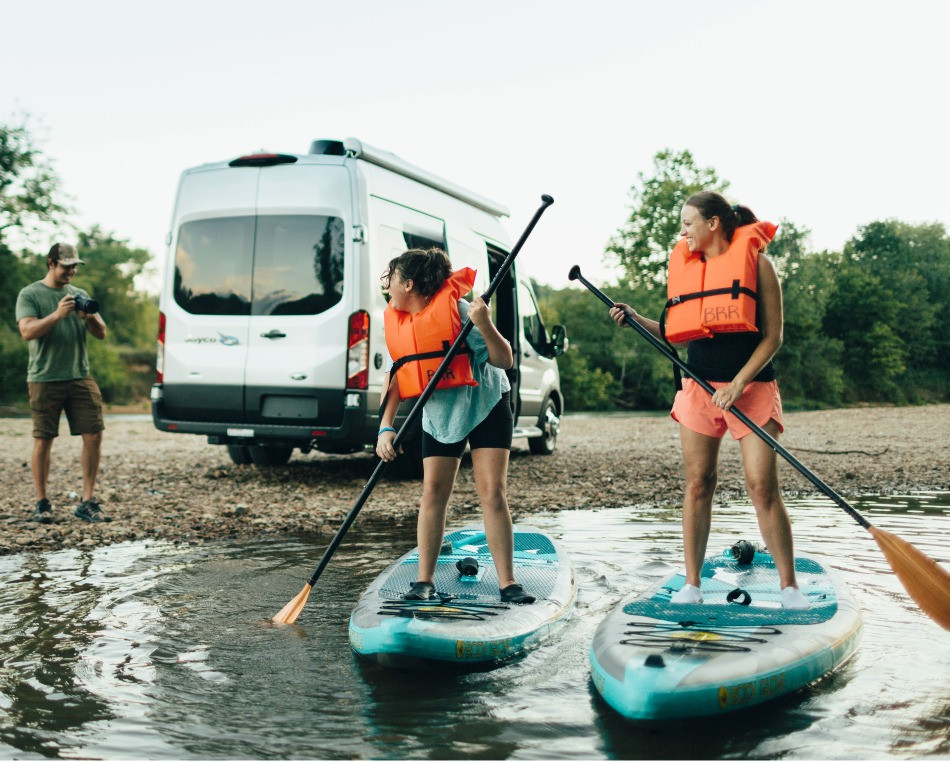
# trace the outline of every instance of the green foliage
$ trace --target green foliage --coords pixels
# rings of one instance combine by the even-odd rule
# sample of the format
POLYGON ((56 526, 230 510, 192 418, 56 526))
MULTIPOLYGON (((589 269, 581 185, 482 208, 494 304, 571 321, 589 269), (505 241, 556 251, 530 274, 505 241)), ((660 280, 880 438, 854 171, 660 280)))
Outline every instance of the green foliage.
MULTIPOLYGON (((543 289, 539 297, 542 314, 547 324, 560 322, 567 325, 570 349, 559 361, 564 395, 568 410, 583 410, 621 408, 656 408, 668 404, 672 398, 672 372, 670 363, 628 328, 621 329, 610 318, 606 307, 586 290, 570 287, 561 290, 543 289)), ((619 302, 635 304, 647 314, 658 314, 664 298, 658 291, 642 287, 632 290, 615 287, 609 288, 609 296, 619 302)))
POLYGON ((834 284, 822 325, 824 334, 841 341, 844 347, 843 366, 848 382, 849 400, 885 401, 899 404, 930 397, 930 392, 915 386, 911 379, 927 380, 938 388, 946 388, 948 339, 946 327, 950 314, 946 295, 950 280, 950 240, 943 225, 935 224, 914 226, 894 220, 874 222, 864 227, 846 244, 839 266, 834 273, 834 284))
MULTIPOLYGON (((863 226, 841 252, 811 252, 807 246, 808 230, 784 219, 768 250, 782 284, 784 304, 784 341, 775 361, 784 399, 793 407, 812 407, 869 401, 903 403, 944 401, 950 398, 950 299, 950 239, 943 224, 911 225, 890 219, 863 226)), ((631 330, 620 330, 609 320, 604 305, 583 289, 543 289, 542 309, 547 321, 565 323, 573 350, 561 362, 568 409, 666 408, 672 400, 671 363, 631 330), (590 391, 599 370, 613 381, 600 394, 590 391)), ((693 192, 709 189, 721 192, 729 186, 711 169, 698 169, 690 153, 666 151, 656 154, 652 175, 640 174, 631 194, 633 202, 628 222, 617 232, 606 252, 616 258, 621 285, 603 289, 612 299, 632 305, 642 315, 658 319, 665 299, 666 262, 678 234, 680 207, 693 192)))
POLYGON ((96 381, 102 393, 104 402, 108 403, 125 402, 129 401, 129 380, 127 376, 126 367, 119 348, 106 341, 102 341, 89 337, 86 342, 90 368, 90 374, 96 381))
POLYGON ((611 394, 616 382, 611 375, 600 368, 592 368, 588 359, 577 348, 570 348, 558 360, 561 379, 561 387, 565 400, 566 409, 570 411, 604 409, 610 407, 611 394))
MULTIPOLYGON (((129 248, 125 243, 95 227, 91 231, 79 235, 80 254, 88 264, 82 265, 74 282, 100 301, 102 314, 108 325, 108 333, 105 341, 87 337, 91 374, 96 378, 106 402, 117 403, 133 402, 146 396, 154 373, 155 334, 158 310, 155 298, 134 290, 134 278, 146 267, 149 257, 145 250, 129 248)), ((27 407, 26 371, 28 360, 28 346, 13 325, 16 299, 21 288, 46 276, 45 256, 32 254, 15 255, 0 243, 0 267, 5 276, 0 280, 0 395, 0 403, 27 407)))
POLYGON ((3 321, 8 323, 14 319, 17 295, 22 288, 30 283, 43 277, 42 271, 14 254, 0 241, 0 272, 4 276, 0 280, 0 316, 9 316, 3 321))
POLYGON ((31 282, 38 279, 29 264, 11 252, 0 241, 0 272, 4 273, 0 281, 0 403, 23 402, 27 397, 26 372, 28 361, 28 347, 14 324, 16 299, 20 289, 31 282))
POLYGON ((26 117, 22 117, 16 121, 0 124, 0 244, 8 231, 16 229, 22 237, 29 238, 41 223, 53 223, 61 221, 68 210, 61 199, 60 181, 47 159, 39 150, 26 117))
MULTIPOLYGON (((46 276, 47 270, 45 255, 22 251, 15 254, 5 242, 5 235, 14 231, 18 240, 28 240, 45 223, 61 224, 69 210, 61 200, 60 180, 38 147, 27 118, 0 124, 0 270, 3 274, 0 280, 0 400, 25 406, 28 347, 13 325, 17 294, 25 286, 46 276)), ((150 258, 146 250, 129 247, 125 242, 95 226, 87 232, 80 232, 77 241, 82 258, 88 263, 78 269, 74 282, 98 300, 109 330, 105 343, 90 337, 87 341, 92 375, 97 379, 106 401, 128 401, 147 392, 154 365, 154 347, 158 308, 156 299, 136 290, 134 280, 147 269, 150 258)))
POLYGON ((26 372, 28 361, 28 348, 26 343, 15 328, 10 328, 4 323, 0 323, 0 403, 20 402, 26 398, 27 392, 26 372))
POLYGON ((724 192, 729 184, 720 179, 714 169, 698 167, 689 151, 674 152, 668 149, 658 152, 654 157, 652 174, 638 173, 638 181, 630 190, 631 209, 629 219, 608 244, 607 252, 618 260, 626 284, 632 287, 641 286, 651 289, 665 284, 668 255, 678 237, 681 228, 680 213, 685 202, 692 194, 705 190, 724 192))
POLYGON ((810 407, 821 404, 828 405, 840 404, 844 398, 845 376, 842 367, 843 343, 839 340, 827 337, 822 331, 822 322, 834 283, 834 276, 841 256, 830 253, 812 254, 806 248, 808 231, 787 220, 782 220, 778 233, 767 250, 782 283, 784 316, 784 341, 775 361, 784 400, 792 406, 810 407))
POLYGON ((80 266, 74 281, 75 285, 84 289, 100 303, 100 311, 109 328, 109 341, 114 344, 138 348, 153 348, 158 317, 157 303, 155 299, 135 289, 135 277, 143 273, 151 258, 146 250, 131 247, 95 225, 87 232, 79 233, 78 248, 86 264, 80 266))
MULTIPOLYGON (((810 407, 867 401, 909 403, 950 400, 950 239, 943 224, 912 225, 894 220, 876 221, 859 229, 841 252, 811 252, 807 246, 808 230, 784 219, 768 251, 782 283, 784 306, 784 343, 775 359, 784 399, 793 406, 810 407)), ((613 324, 604 305, 585 290, 574 286, 557 289, 535 285, 546 324, 565 324, 571 347, 559 360, 567 410, 669 407, 673 395, 671 363, 633 331, 613 324)), ((0 346, 0 401, 25 405, 27 346, 13 325, 14 304, 20 288, 46 275, 44 256, 11 250, 5 243, 11 230, 23 241, 45 223, 61 223, 67 210, 60 198, 59 181, 23 121, 0 125, 0 346)), ((154 373, 154 347, 158 308, 155 299, 136 290, 135 279, 149 267, 149 254, 95 226, 77 237, 81 255, 86 261, 74 281, 97 299, 110 331, 105 342, 88 339, 91 368, 108 402, 131 402, 146 396, 154 373)), ((651 173, 640 173, 630 192, 630 216, 612 239, 604 255, 617 264, 617 284, 604 287, 610 298, 633 306, 642 315, 657 319, 664 305, 667 257, 679 234, 681 208, 690 195, 701 190, 725 191, 729 184, 711 168, 697 167, 691 152, 666 150, 656 153, 651 173)))

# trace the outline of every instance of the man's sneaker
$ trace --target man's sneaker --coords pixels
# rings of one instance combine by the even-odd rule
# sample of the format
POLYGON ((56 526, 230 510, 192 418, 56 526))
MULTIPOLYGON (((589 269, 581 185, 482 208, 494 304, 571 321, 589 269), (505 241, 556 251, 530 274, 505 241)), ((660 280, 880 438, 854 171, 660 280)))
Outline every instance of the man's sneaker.
POLYGON ((96 523, 112 521, 111 517, 107 517, 102 513, 100 505, 93 499, 80 502, 75 511, 74 515, 84 521, 96 523))
POLYGON ((52 511, 50 502, 47 498, 43 498, 36 503, 35 509, 31 517, 31 520, 44 524, 51 524, 53 520, 52 515, 52 511))

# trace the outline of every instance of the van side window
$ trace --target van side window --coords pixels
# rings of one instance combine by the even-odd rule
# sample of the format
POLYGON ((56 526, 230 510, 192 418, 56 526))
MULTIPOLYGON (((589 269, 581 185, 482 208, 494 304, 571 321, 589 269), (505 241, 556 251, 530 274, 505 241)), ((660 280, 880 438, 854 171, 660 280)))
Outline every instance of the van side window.
POLYGON ((251 311, 251 279, 255 220, 253 216, 198 220, 184 223, 180 228, 175 260, 174 285, 174 299, 183 309, 192 314, 221 315, 249 315, 251 311))
MULTIPOLYGON (((498 286, 492 301, 493 315, 493 320, 500 333, 511 343, 513 350, 519 351, 517 332, 518 332, 514 264, 498 286)), ((499 268, 507 256, 506 252, 490 244, 487 247, 489 262, 489 275, 490 281, 494 279, 499 268)))
POLYGON ((518 291, 518 303, 524 335, 536 351, 543 354, 548 350, 548 342, 544 326, 532 292, 524 282, 519 282, 518 291))
POLYGON ((444 228, 440 231, 428 228, 424 229, 411 223, 404 223, 402 233, 407 249, 415 248, 420 249, 427 250, 431 248, 439 248, 447 252, 446 237, 444 233, 444 228))
POLYGON ((344 223, 339 217, 292 215, 262 215, 258 217, 254 258, 252 315, 310 315, 322 313, 339 302, 342 298, 344 259, 344 223))

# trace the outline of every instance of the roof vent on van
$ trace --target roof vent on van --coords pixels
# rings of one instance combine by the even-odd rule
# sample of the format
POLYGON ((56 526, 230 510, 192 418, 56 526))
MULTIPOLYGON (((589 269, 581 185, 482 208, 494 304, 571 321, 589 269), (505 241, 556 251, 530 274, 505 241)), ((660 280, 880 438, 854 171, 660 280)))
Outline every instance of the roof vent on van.
POLYGON ((244 155, 229 162, 229 167, 256 167, 271 166, 280 164, 293 163, 297 161, 297 157, 292 155, 268 153, 261 153, 257 154, 244 155))
POLYGON ((342 141, 336 140, 319 139, 313 141, 310 147, 309 154, 339 156, 344 156, 346 152, 342 141))

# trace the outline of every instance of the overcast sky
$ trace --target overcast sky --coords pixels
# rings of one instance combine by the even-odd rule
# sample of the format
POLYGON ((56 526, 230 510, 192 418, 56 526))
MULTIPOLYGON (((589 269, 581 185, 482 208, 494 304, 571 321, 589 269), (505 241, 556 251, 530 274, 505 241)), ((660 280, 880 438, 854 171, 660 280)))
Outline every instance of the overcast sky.
POLYGON ((515 239, 546 192, 556 198, 521 255, 537 280, 561 287, 574 262, 593 280, 614 277, 602 263, 605 245, 627 216, 628 191, 661 148, 684 149, 732 183, 730 200, 745 203, 763 219, 787 218, 812 230, 812 247, 838 249, 865 223, 878 219, 947 223, 947 121, 950 2, 880 2, 673 2, 377 0, 164 1, 160 2, 3 2, 0 53, 0 120, 28 111, 84 227, 96 223, 162 258, 178 176, 184 168, 260 149, 304 154, 313 138, 357 137, 510 207, 509 231, 515 239))

